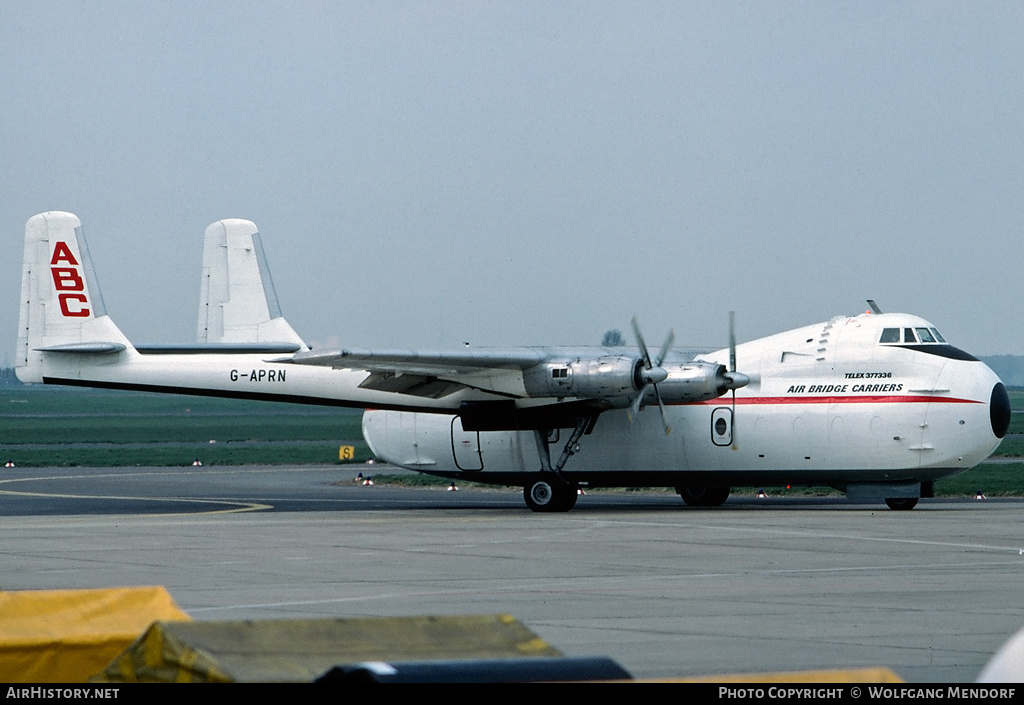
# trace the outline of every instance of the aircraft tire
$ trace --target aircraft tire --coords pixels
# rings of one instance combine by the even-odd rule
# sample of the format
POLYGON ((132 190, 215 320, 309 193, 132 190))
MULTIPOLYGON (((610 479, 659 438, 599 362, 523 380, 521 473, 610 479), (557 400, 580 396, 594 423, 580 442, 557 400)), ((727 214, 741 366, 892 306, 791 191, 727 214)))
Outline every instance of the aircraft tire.
POLYGON ((731 487, 684 486, 675 488, 687 506, 700 507, 712 507, 721 506, 727 499, 731 491, 731 487))
POLYGON ((918 503, 918 498, 914 497, 909 498, 886 498, 885 501, 886 505, 891 509, 897 511, 908 511, 913 509, 918 503))
POLYGON ((542 476, 534 479, 524 487, 524 498, 527 505, 533 512, 563 512, 568 511, 574 507, 577 499, 577 488, 561 481, 554 477, 542 476))
POLYGON ((575 505, 578 498, 578 485, 568 485, 566 489, 566 494, 563 499, 561 511, 570 511, 575 505))

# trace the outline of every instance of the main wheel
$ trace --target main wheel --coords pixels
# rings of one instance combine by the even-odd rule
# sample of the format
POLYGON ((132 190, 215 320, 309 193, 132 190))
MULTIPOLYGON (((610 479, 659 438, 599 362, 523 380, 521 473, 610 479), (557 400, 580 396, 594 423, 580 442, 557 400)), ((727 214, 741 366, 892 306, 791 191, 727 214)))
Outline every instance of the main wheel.
POLYGON ((561 512, 568 511, 574 507, 578 496, 576 487, 565 483, 553 476, 544 476, 535 479, 524 487, 524 498, 527 505, 533 512, 561 512))
POLYGON ((730 493, 731 487, 684 486, 675 488, 676 490, 687 505, 698 507, 711 507, 723 505, 730 493))
POLYGON ((890 509, 898 511, 907 511, 912 509, 918 504, 918 498, 886 498, 885 502, 890 509))

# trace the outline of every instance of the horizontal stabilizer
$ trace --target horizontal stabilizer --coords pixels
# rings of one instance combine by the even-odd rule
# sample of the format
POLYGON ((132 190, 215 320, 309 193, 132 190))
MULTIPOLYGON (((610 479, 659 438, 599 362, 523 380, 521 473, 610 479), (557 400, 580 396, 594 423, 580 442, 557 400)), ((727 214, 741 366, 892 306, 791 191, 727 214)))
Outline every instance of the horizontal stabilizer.
POLYGON ((100 342, 95 343, 74 343, 36 348, 39 352, 50 352, 80 354, 107 354, 120 352, 126 350, 126 345, 120 343, 100 342))

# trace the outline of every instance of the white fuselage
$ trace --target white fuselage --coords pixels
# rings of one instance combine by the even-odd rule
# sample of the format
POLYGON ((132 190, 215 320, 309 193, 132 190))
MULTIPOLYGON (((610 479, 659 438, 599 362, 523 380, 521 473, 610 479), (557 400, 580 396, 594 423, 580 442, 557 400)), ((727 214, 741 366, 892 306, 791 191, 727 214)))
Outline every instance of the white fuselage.
MULTIPOLYGON (((665 434, 656 408, 643 410, 632 424, 626 409, 603 412, 563 471, 572 480, 599 485, 671 485, 690 482, 709 484, 829 484, 841 487, 857 482, 929 482, 969 468, 986 458, 1001 442, 993 430, 990 407, 997 376, 979 360, 953 358, 948 345, 914 346, 879 344, 881 330, 930 327, 924 320, 899 313, 838 318, 737 346, 737 368, 752 378, 750 384, 734 393, 708 401, 669 405, 665 414, 673 432, 665 434)), ((363 434, 377 456, 391 463, 420 471, 514 484, 516 475, 538 472, 542 462, 533 431, 464 432, 458 416, 389 411, 369 411, 364 414, 363 434)), ((703 357, 711 362, 727 363, 728 350, 703 357)), ((560 441, 569 436, 563 428, 560 441)))

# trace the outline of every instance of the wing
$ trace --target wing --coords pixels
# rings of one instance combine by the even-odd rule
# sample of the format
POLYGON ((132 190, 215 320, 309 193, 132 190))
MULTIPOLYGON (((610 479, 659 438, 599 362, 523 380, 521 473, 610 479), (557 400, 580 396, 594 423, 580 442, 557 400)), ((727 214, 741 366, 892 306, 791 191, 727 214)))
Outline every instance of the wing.
POLYGON ((363 388, 433 398, 440 398, 468 388, 481 390, 513 398, 530 397, 525 378, 527 371, 544 366, 545 362, 558 355, 547 348, 523 348, 502 349, 426 350, 419 351, 348 349, 325 352, 302 352, 280 361, 294 364, 330 367, 336 369, 364 370, 369 373, 366 379, 359 385, 363 388))
MULTIPOLYGON (((643 359, 636 349, 593 347, 520 347, 449 350, 387 350, 345 349, 327 352, 301 352, 277 362, 365 371, 368 376, 359 384, 362 388, 438 399, 465 389, 481 390, 508 399, 523 400, 517 406, 584 402, 597 409, 627 408, 635 404, 639 393, 644 401, 653 395, 644 379, 643 359)), ((692 361, 674 352, 668 352, 662 364, 659 385, 667 403, 684 403, 717 397, 726 390, 725 367, 715 363, 692 361)))

